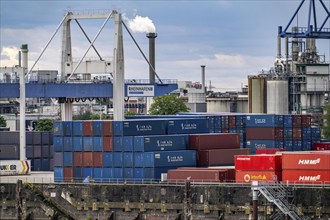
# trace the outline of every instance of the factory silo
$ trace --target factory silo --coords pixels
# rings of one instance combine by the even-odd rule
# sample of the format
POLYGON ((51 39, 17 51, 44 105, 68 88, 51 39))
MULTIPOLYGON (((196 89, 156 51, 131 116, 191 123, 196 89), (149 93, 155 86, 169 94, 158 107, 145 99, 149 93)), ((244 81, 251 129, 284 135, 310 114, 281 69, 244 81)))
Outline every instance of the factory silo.
POLYGON ((267 113, 270 114, 288 114, 288 81, 286 80, 268 80, 267 83, 267 113))
POLYGON ((266 113, 266 78, 258 76, 252 76, 248 78, 248 99, 249 113, 266 113))

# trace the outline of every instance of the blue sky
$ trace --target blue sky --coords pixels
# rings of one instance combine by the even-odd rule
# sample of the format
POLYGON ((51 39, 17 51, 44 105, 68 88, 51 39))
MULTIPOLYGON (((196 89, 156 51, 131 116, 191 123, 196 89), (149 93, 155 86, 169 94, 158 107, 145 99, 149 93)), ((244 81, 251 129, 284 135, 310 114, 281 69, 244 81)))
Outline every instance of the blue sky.
MULTIPOLYGON (((286 26, 301 0, 263 0, 255 1, 251 0, 211 1, 111 1, 64 1, 0 0, 0 26, 1 66, 15 65, 17 61, 16 48, 25 43, 29 44, 29 68, 33 64, 59 24, 66 10, 105 9, 115 9, 122 13, 126 19, 132 19, 137 15, 151 19, 155 26, 158 36, 156 40, 156 71, 162 79, 171 79, 200 81, 200 65, 206 65, 206 82, 212 81, 212 85, 218 88, 240 88, 242 84, 247 84, 247 76, 256 74, 263 69, 268 69, 273 66, 276 55, 277 26, 286 26)), ((124 29, 125 74, 127 79, 132 78, 144 79, 148 77, 148 66, 124 29)), ((59 69, 60 63, 60 54, 61 32, 60 30, 34 69, 59 69)), ((113 23, 110 21, 96 42, 96 47, 103 57, 111 57, 113 44, 112 38, 113 28, 113 23)), ((73 57, 81 57, 89 44, 77 27, 77 25, 72 25, 73 57)), ((90 38, 94 36, 104 20, 96 20, 94 21, 80 21, 90 38)), ((148 41, 144 33, 132 33, 144 52, 148 55, 148 41)), ((325 54, 329 60, 330 47, 329 40, 319 40, 317 43, 320 54, 325 54)), ((294 22, 300 26, 307 26, 307 0, 302 11, 294 22)), ((324 14, 320 13, 318 19, 324 19, 324 14)), ((326 5, 330 6, 330 0, 324 0, 326 5)), ((95 53, 91 52, 89 56, 96 57, 95 53)))

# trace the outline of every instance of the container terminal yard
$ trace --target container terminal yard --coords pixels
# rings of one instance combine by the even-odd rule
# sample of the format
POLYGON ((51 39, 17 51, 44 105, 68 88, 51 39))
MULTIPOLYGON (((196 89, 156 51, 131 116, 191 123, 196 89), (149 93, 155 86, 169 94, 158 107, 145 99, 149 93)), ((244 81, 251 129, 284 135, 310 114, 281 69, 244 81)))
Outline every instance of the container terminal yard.
POLYGON ((209 100, 205 93, 205 65, 201 66, 202 83, 195 93, 187 95, 190 112, 180 112, 174 115, 146 115, 152 98, 180 90, 178 81, 161 79, 155 71, 155 43, 156 33, 148 33, 149 47, 149 59, 143 54, 150 68, 149 80, 124 80, 123 28, 134 39, 121 17, 121 13, 114 11, 96 14, 67 12, 53 35, 62 28, 61 72, 45 70, 32 70, 44 51, 40 55, 32 67, 28 69, 28 44, 22 44, 19 65, 12 68, 0 67, 0 100, 10 100, 0 112, 8 110, 15 99, 19 102, 19 113, 16 117, 15 129, 1 129, 0 134, 0 219, 178 219, 275 219, 330 219, 330 140, 323 139, 321 126, 324 106, 328 105, 329 87, 329 64, 317 53, 316 39, 330 39, 329 29, 324 26, 330 16, 329 10, 323 1, 302 1, 287 26, 278 28, 277 55, 273 68, 268 72, 248 77, 248 102, 240 103, 237 96, 230 96, 229 111, 216 110, 216 106, 226 106, 229 102, 216 93, 209 100), (71 22, 76 21, 95 51, 94 40, 90 40, 79 24, 78 19, 99 19, 114 20, 114 60, 86 61, 84 56, 77 62, 72 59, 71 36, 71 22), (50 100, 61 108, 60 120, 54 120, 52 131, 33 131, 33 123, 27 122, 26 106, 33 99, 50 100), (76 105, 86 102, 91 102, 110 99, 113 112, 113 120, 73 120, 73 112, 76 105), (319 3, 328 15, 320 27, 315 22, 307 27, 289 27, 300 9, 306 2, 310 3, 310 16, 316 13, 315 4, 319 3), (127 109, 134 109, 139 113, 130 117, 124 114, 127 109), (282 38, 284 38, 285 56, 282 56, 282 38), (97 79, 92 76, 101 72, 103 76, 97 79), (220 104, 212 104, 216 98, 220 104))

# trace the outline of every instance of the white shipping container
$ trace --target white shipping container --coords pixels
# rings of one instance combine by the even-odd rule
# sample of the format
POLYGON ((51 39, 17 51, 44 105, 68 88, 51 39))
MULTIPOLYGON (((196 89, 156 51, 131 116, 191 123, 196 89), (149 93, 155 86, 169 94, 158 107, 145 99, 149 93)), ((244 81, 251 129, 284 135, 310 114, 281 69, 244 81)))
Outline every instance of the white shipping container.
POLYGON ((0 176, 15 175, 22 175, 29 174, 31 165, 30 160, 21 161, 19 160, 1 160, 0 163, 0 176))

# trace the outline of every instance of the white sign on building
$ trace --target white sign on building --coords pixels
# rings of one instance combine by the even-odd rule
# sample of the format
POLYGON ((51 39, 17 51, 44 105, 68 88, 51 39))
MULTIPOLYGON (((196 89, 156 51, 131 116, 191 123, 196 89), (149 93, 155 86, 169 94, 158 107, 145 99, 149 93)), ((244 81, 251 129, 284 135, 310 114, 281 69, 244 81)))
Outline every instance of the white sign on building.
POLYGON ((155 95, 155 90, 153 85, 128 85, 127 88, 127 96, 130 97, 154 97, 155 95))

